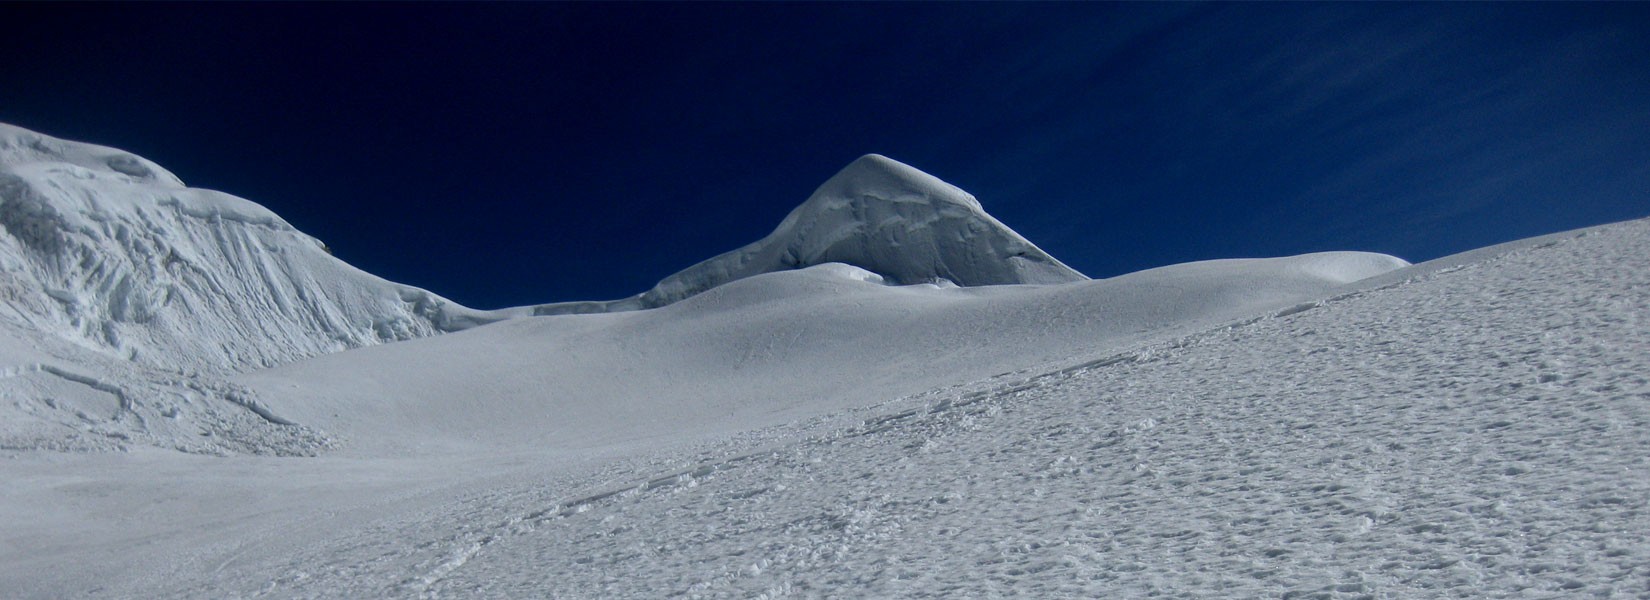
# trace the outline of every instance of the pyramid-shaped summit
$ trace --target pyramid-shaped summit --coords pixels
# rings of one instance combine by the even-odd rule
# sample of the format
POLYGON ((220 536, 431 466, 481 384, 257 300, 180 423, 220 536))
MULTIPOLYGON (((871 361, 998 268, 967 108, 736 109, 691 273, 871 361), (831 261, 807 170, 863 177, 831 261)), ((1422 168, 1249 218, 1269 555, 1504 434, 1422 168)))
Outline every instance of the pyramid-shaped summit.
POLYGON ((640 297, 644 307, 664 306, 739 278, 833 262, 847 263, 876 273, 892 284, 948 281, 961 286, 1062 283, 1088 279, 1046 253, 985 212, 974 196, 933 176, 882 155, 870 154, 860 157, 816 189, 809 199, 790 213, 773 232, 761 240, 700 263, 666 279, 640 297))

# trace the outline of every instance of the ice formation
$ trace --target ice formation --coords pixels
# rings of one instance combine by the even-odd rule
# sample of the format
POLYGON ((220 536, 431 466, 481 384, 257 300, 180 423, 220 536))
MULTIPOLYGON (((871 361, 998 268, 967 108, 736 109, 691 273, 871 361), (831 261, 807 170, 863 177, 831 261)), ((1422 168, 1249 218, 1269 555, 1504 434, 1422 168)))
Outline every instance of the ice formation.
POLYGON ((483 319, 482 315, 423 290, 386 281, 356 269, 331 256, 319 241, 298 231, 263 206, 220 192, 186 187, 175 175, 145 159, 111 148, 61 140, 0 123, 0 291, 7 317, 144 365, 224 372, 274 365, 309 356, 458 329, 483 319))

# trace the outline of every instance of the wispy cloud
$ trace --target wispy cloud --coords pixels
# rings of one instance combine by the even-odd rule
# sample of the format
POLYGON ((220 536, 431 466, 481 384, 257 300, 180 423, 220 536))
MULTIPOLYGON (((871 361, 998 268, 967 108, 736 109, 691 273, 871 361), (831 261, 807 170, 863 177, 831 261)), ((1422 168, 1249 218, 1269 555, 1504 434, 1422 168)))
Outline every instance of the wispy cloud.
POLYGON ((1417 259, 1555 226, 1573 226, 1630 215, 1626 199, 1586 198, 1590 190, 1620 189, 1650 152, 1650 63, 1641 44, 1646 22, 1589 14, 1589 7, 1470 5, 1208 5, 1124 22, 1095 15, 1072 19, 1057 31, 1023 39, 1008 55, 981 65, 968 86, 993 90, 990 102, 1015 118, 991 120, 935 142, 957 149, 949 162, 976 165, 965 171, 994 210, 1071 261, 1102 272, 1147 266, 1119 263, 1108 255, 1126 251, 1098 236, 1167 247, 1151 255, 1291 252, 1350 246, 1398 252, 1417 259), (1531 217, 1543 212, 1564 212, 1565 219, 1531 217))

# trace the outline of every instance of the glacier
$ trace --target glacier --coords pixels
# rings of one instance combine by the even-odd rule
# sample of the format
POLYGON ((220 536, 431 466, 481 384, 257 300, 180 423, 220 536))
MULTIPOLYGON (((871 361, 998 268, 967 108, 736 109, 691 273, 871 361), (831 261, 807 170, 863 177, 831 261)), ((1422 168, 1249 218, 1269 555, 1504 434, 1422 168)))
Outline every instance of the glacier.
POLYGON ((224 193, 189 188, 159 165, 128 153, 0 125, 0 549, 0 594, 9 597, 757 597, 1112 596, 1377 597, 1632 597, 1650 593, 1636 564, 1650 551, 1650 435, 1650 293, 1643 262, 1650 221, 1633 221, 1514 242, 1419 264, 1365 251, 1196 262, 1089 280, 988 215, 968 193, 888 157, 865 155, 825 182, 765 238, 693 266, 628 299, 479 310, 354 269, 262 206, 224 193))

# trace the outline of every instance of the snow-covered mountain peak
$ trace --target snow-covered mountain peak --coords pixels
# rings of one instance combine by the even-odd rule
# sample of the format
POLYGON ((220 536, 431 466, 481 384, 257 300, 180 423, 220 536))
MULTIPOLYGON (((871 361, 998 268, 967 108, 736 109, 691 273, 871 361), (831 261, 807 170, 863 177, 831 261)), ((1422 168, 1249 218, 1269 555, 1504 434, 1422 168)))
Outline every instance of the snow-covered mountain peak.
POLYGON ((889 202, 918 202, 928 204, 957 204, 971 210, 984 212, 976 197, 963 190, 925 172, 882 155, 872 153, 858 158, 818 187, 809 201, 837 202, 853 198, 874 198, 889 202))
POLYGON ((819 186, 806 202, 792 211, 773 233, 759 243, 781 244, 785 251, 779 258, 794 267, 834 262, 850 263, 877 273, 896 284, 948 281, 962 286, 1063 283, 1088 279, 1044 252, 986 212, 975 196, 916 168, 878 154, 868 154, 857 159, 819 186))
POLYGON ((665 279, 638 298, 598 306, 541 307, 540 313, 665 306, 728 282, 768 272, 791 270, 835 262, 847 264, 872 272, 891 284, 947 282, 963 286, 1064 283, 1086 279, 989 215, 972 195, 925 172, 878 154, 866 154, 847 166, 820 186, 764 239, 700 263, 665 279))

